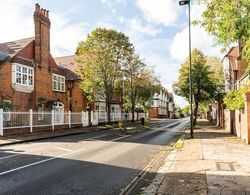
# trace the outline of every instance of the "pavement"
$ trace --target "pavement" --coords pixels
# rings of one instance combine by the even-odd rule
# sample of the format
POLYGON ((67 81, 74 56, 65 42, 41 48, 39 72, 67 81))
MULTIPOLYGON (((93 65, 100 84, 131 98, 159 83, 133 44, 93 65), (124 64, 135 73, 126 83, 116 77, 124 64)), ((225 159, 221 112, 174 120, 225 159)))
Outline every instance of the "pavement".
POLYGON ((156 176, 152 183, 144 190, 142 194, 174 195, 183 194, 198 194, 203 195, 207 194, 216 195, 242 195, 240 194, 250 195, 250 145, 245 144, 243 141, 224 130, 211 126, 208 121, 200 120, 199 123, 202 127, 200 130, 195 130, 194 139, 189 139, 189 130, 183 135, 184 141, 182 149, 173 149, 166 158, 163 164, 157 172, 156 176))

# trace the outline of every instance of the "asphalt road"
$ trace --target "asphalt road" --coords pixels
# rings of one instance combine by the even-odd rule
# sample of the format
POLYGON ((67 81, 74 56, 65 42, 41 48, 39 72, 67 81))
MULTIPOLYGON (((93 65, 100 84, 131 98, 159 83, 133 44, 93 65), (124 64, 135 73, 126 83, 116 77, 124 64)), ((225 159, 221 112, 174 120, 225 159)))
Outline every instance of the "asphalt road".
MULTIPOLYGON (((26 195, 33 194, 95 194, 118 194, 131 185, 131 181, 155 158, 164 146, 168 144, 173 137, 187 124, 187 120, 181 121, 176 125, 172 126, 166 126, 174 122, 170 120, 161 120, 150 123, 155 127, 151 130, 130 135, 117 135, 111 130, 78 135, 74 135, 42 141, 30 142, 2 147, 0 147, 0 194, 22 194, 26 195)), ((128 194, 133 194, 139 191, 141 186, 136 187, 136 185, 128 194)), ((154 173, 147 170, 149 174, 153 177, 154 173)))

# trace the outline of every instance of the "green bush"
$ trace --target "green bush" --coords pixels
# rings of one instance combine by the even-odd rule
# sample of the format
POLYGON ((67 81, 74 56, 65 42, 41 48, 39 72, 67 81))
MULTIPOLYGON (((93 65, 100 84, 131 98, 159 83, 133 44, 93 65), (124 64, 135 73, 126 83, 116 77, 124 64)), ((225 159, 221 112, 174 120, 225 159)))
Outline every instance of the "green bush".
POLYGON ((240 89, 228 92, 225 98, 224 97, 224 102, 229 110, 239 110, 244 108, 245 100, 245 95, 247 91, 247 87, 244 87, 240 88, 240 89))

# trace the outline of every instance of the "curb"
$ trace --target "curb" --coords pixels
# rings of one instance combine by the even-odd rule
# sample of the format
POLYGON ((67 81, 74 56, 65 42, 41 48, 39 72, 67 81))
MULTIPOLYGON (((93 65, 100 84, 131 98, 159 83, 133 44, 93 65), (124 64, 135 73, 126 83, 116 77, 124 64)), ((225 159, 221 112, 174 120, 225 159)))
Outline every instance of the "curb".
POLYGON ((67 137, 65 136, 75 135, 86 134, 88 133, 102 131, 115 129, 113 128, 104 128, 104 129, 89 131, 77 132, 73 132, 64 134, 56 135, 49 135, 42 137, 31 138, 26 140, 22 140, 14 141, 7 143, 0 143, 0 147, 3 146, 12 145, 28 142, 43 140, 54 138, 67 137))
MULTIPOLYGON (((95 126, 98 128, 93 128, 92 126, 93 130, 91 132, 91 130, 79 132, 71 132, 63 134, 55 135, 49 135, 49 133, 46 137, 46 135, 42 137, 41 135, 41 137, 37 137, 24 140, 10 141, 12 142, 4 143, 0 143, 0 147, 3 146, 13 145, 23 143, 35 141, 44 140, 54 138, 67 137, 65 136, 76 135, 85 134, 93 132, 103 131, 110 130, 114 130, 118 127, 106 128, 102 128, 98 129, 99 126, 95 126)), ((90 128, 88 127, 83 127, 86 128, 90 128)), ((11 137, 10 139, 12 139, 11 137)), ((15 139, 14 137, 13 139, 15 139)))

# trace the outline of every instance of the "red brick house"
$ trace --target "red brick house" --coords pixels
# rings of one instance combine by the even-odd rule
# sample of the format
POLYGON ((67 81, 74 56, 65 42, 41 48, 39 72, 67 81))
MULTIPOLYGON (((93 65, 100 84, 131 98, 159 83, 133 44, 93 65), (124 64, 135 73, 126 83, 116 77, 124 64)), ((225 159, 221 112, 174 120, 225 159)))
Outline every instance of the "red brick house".
MULTIPOLYGON (((234 90, 236 90, 245 85, 249 86, 249 74, 247 70, 247 64, 241 57, 241 50, 239 46, 235 46, 237 47, 232 47, 227 53, 224 58, 223 61, 225 67, 226 87, 227 91, 234 90)), ((250 142, 250 93, 249 91, 246 95, 246 99, 245 104, 243 109, 239 110, 235 110, 231 111, 227 109, 224 110, 223 121, 223 127, 228 130, 233 134, 236 135, 244 140, 249 144, 250 142)))
POLYGON ((79 112, 86 109, 86 103, 82 91, 78 86, 79 77, 75 73, 68 69, 57 65, 50 52, 50 26, 49 11, 39 7, 39 4, 36 4, 33 18, 34 16, 35 37, 3 43, 0 44, 0 102, 8 102, 12 104, 12 111, 27 111, 32 108, 35 111, 50 111, 52 108, 59 112, 65 112, 70 110, 74 112, 79 112))

